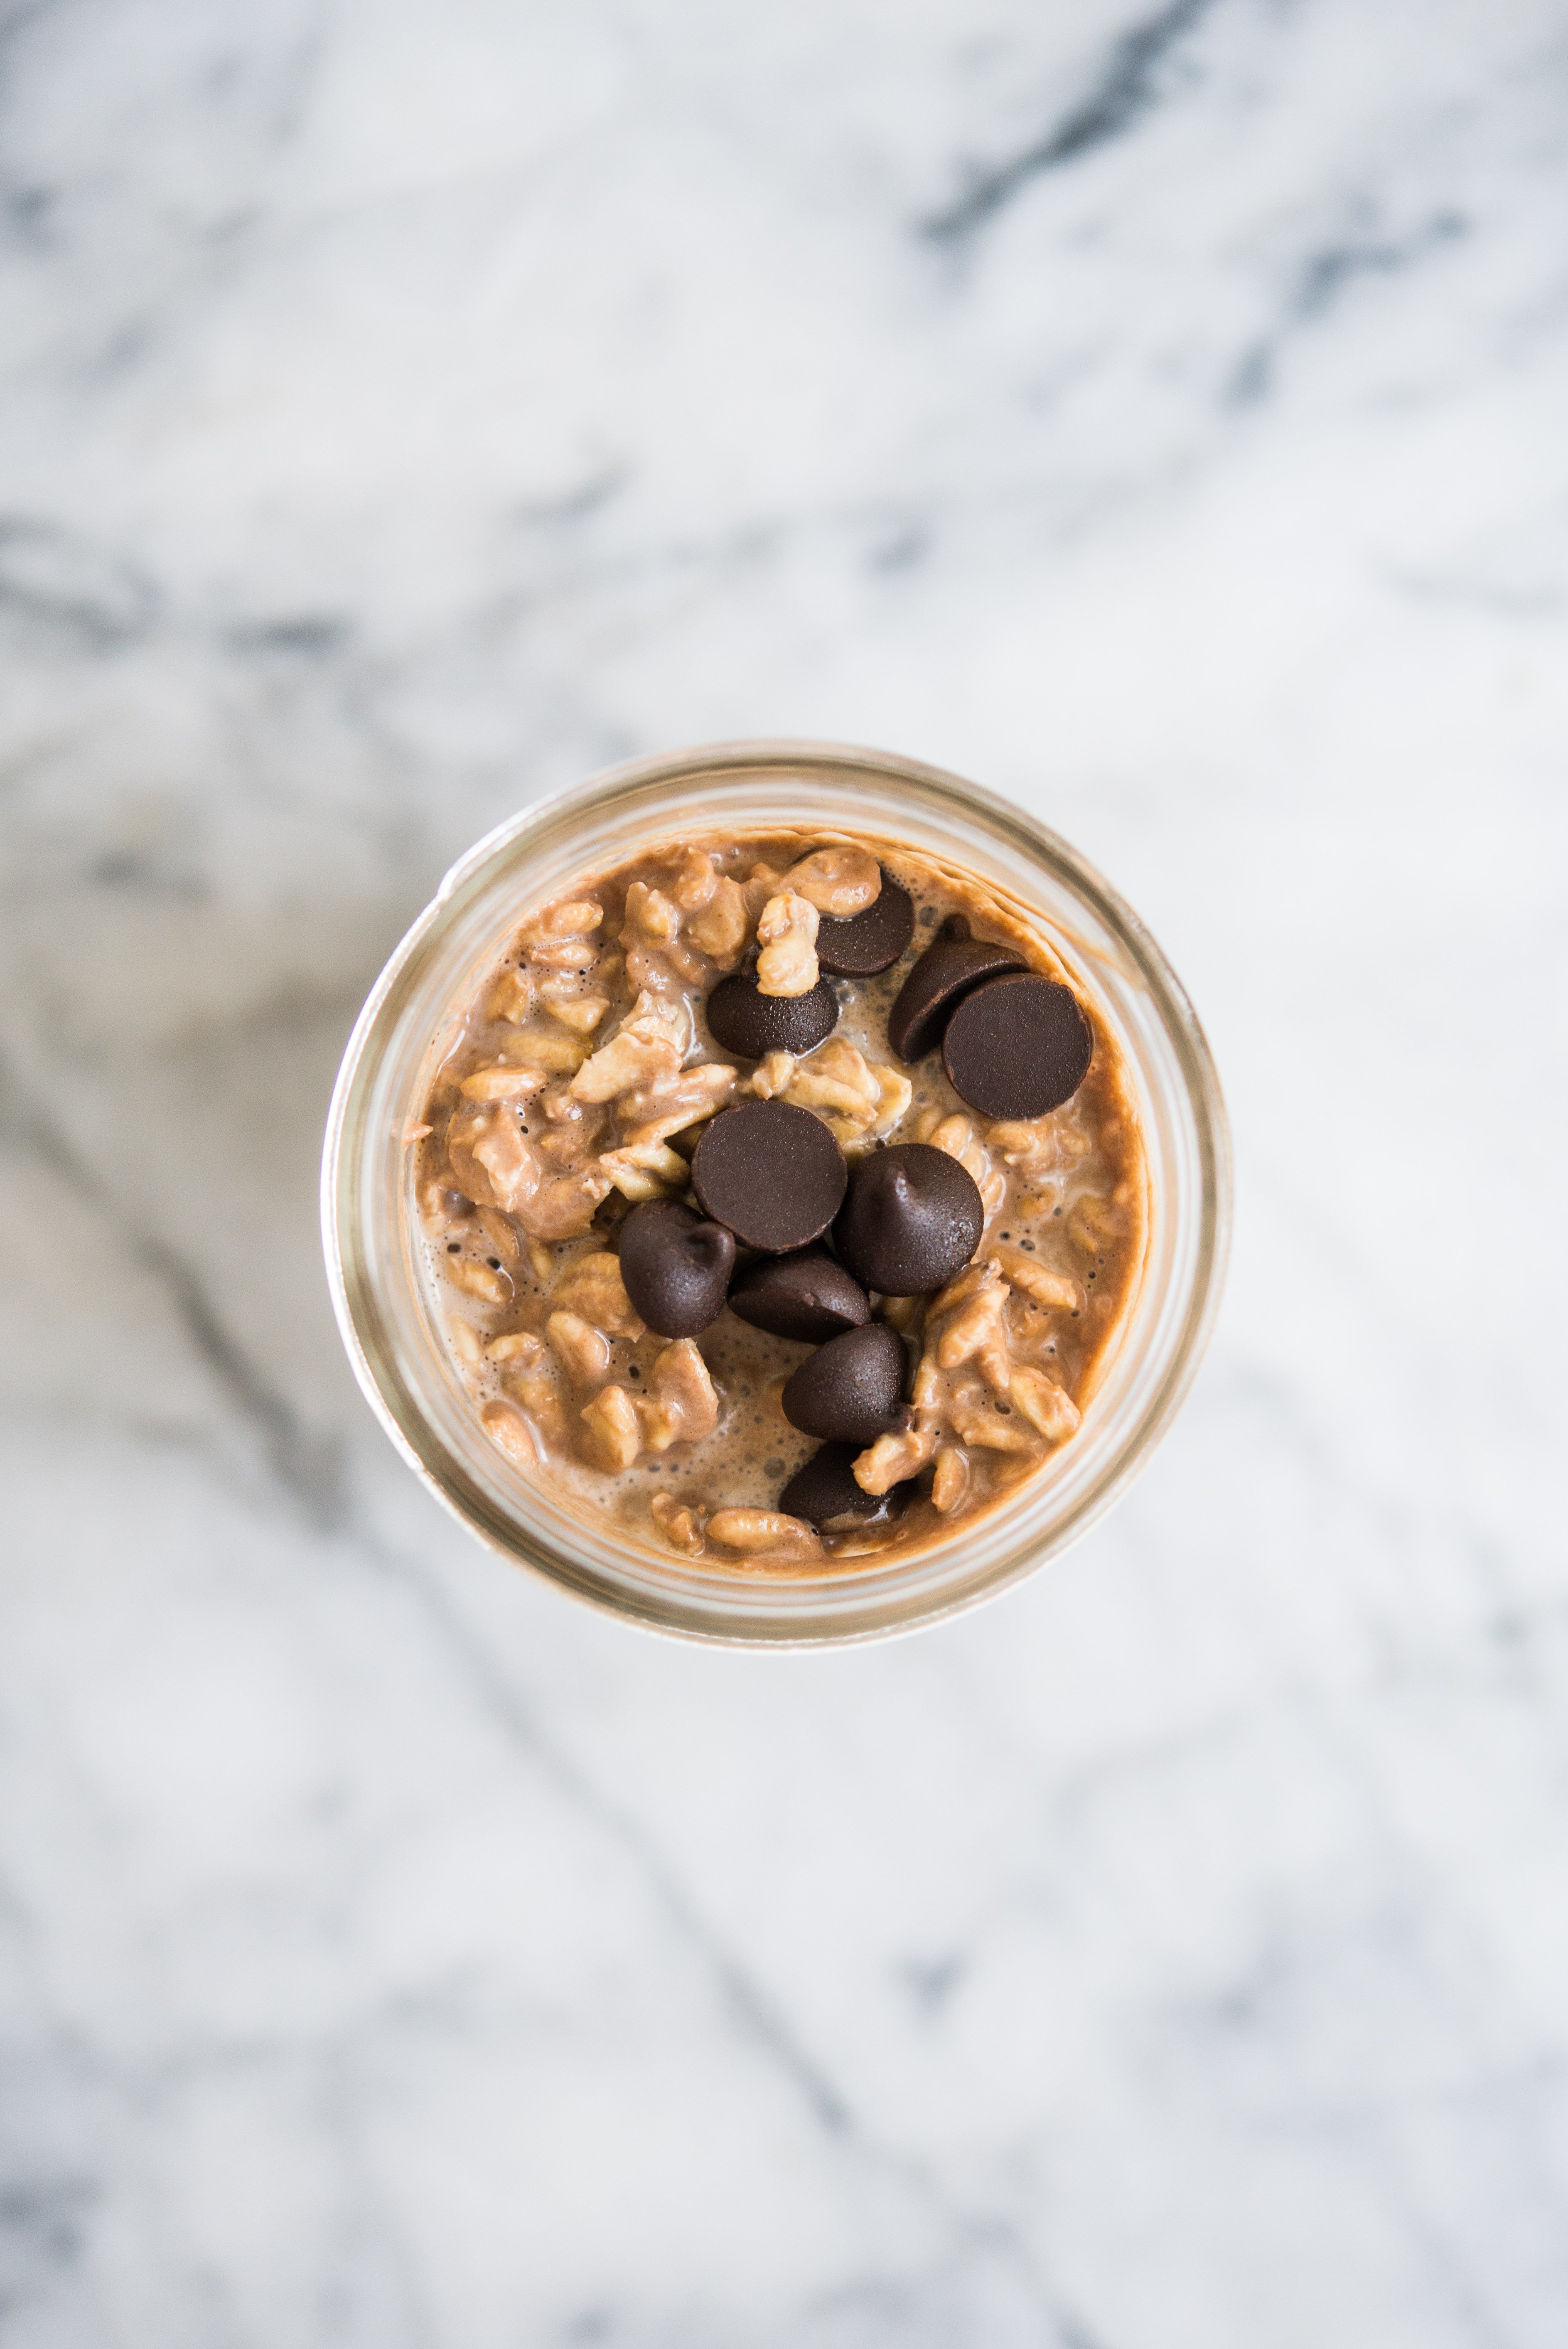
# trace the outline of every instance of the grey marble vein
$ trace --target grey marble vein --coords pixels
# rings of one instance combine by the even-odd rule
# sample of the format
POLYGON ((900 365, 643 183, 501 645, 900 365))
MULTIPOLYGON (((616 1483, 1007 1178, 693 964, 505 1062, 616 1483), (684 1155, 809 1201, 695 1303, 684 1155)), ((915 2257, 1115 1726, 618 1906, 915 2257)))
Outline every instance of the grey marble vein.
POLYGON ((971 237, 1037 178, 1081 160, 1125 134, 1158 98, 1161 71, 1171 55, 1215 5, 1215 0, 1168 0, 1168 5, 1117 36, 1086 91, 1038 140, 1005 160, 970 172, 965 191, 950 206, 922 223, 922 233, 936 243, 949 243, 971 237))

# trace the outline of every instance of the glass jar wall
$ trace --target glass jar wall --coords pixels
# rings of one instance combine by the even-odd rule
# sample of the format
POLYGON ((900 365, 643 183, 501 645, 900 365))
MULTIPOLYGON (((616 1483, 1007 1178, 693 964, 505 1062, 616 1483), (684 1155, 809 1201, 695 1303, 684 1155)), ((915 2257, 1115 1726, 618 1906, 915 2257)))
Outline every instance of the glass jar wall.
POLYGON ((975 1602, 1046 1563, 1109 1507, 1164 1432, 1191 1383, 1218 1305, 1230 1226, 1230 1151, 1221 1092, 1203 1035, 1174 974, 1136 916, 1068 844, 1006 802, 938 770, 887 754, 831 745, 781 741, 717 745, 624 765, 518 814, 463 856, 392 957, 355 1028, 334 1094, 322 1176, 325 1243, 338 1321, 362 1388, 405 1458, 445 1506, 489 1546, 609 1610, 672 1631, 718 1641, 808 1645, 892 1633, 975 1602), (662 841, 722 830, 741 833, 815 827, 907 847, 963 868, 1037 928, 1099 1006, 1121 1043, 1142 1121, 1150 1189, 1150 1242, 1138 1296, 1078 1435, 1005 1502, 916 1551, 854 1559, 812 1571, 686 1561, 583 1513, 547 1484, 526 1476, 485 1436, 437 1320, 422 1278, 406 1130, 417 1116, 444 1037, 528 910, 662 841))

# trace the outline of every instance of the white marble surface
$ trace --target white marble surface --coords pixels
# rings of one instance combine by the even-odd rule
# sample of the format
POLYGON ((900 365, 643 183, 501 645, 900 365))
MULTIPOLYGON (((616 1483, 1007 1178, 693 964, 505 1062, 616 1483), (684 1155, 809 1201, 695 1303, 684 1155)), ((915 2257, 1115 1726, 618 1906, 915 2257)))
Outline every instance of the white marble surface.
POLYGON ((1539 0, 1038 0, 411 5, 408 0, 90 0, 6 9, 0 51, 0 542, 5 1486, 0 1644, 0 2342, 17 2349, 1557 2349, 1568 2336, 1568 1588, 1561 1502, 1564 746, 1568 739, 1568 16, 1539 0), (795 1660, 682 1650, 595 1619, 489 1560, 427 1506, 370 1421, 340 1357, 317 1261, 313 1185, 330 1074, 362 991, 454 851, 527 796, 645 748, 773 730, 879 742, 954 766, 1036 806, 1117 877, 1189 979, 1229 1083, 1242 1185, 1237 1256, 1222 1334, 1181 1426, 1119 1514, 1048 1577, 961 1624, 890 1648, 795 1660))

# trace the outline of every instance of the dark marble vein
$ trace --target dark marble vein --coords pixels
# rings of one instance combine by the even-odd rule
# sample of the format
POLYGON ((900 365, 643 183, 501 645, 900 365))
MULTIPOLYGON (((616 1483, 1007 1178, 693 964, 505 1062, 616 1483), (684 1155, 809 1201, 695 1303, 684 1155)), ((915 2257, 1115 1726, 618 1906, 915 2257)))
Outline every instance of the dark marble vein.
POLYGON ((1364 280, 1393 277, 1468 233, 1470 223, 1460 212, 1443 207, 1403 234, 1351 233, 1322 246, 1299 263, 1276 324, 1242 356, 1226 388, 1227 403, 1234 407, 1253 404, 1266 398, 1274 385, 1280 356, 1289 341, 1327 315, 1349 287, 1364 280))
POLYGON ((53 523, 14 512, 0 515, 0 610, 63 641, 77 654, 99 655, 119 649, 146 636, 153 621, 158 601, 152 585, 131 567, 53 523))
POLYGON ((1034 2256, 1007 2221, 956 2205, 924 2163, 882 2143, 855 2111, 850 2095, 796 2030, 777 1998, 713 1925, 670 1857, 647 1826, 547 1735, 524 1699, 421 1563, 389 1547, 352 1514, 337 1450, 312 1434, 284 1393, 275 1388, 227 1328, 195 1269, 127 1212, 16 1077, 0 1069, 0 1133, 34 1155, 111 1224, 126 1254, 158 1279, 198 1356, 253 1433, 280 1495, 318 1532, 335 1534, 413 1597, 483 1710, 572 1810, 631 1866, 676 1940, 698 1960, 738 2034, 789 2087, 820 2130, 849 2158, 912 2198, 947 2239, 953 2257, 996 2260, 1041 2313, 1043 2339, 1054 2349, 1099 2349, 1084 2323, 1043 2280, 1034 2256))
POLYGON ((741 2037, 790 2087, 820 2128, 845 2156, 900 2189, 942 2227, 956 2255, 991 2258, 1010 2273, 1041 2317, 1043 2349, 1105 2349, 1104 2341, 1042 2274, 1038 2261, 1009 2222, 992 2214, 976 2214, 954 2202, 923 2161, 884 2144, 856 2111, 846 2091, 799 2036, 772 1995, 713 1927, 675 1866, 644 1822, 606 1792, 544 1733, 528 1705, 420 1564, 389 1547, 361 1526, 350 1528, 355 1545, 412 1593, 499 1726, 562 1797, 634 1868, 676 1937, 700 1960, 741 2037))
POLYGON ((302 612, 236 624, 228 629, 222 640, 226 649, 242 655, 280 655, 324 661, 343 651, 353 635, 352 622, 345 616, 330 613, 302 612))
POLYGON ((15 2314, 60 2276, 78 2264, 85 2246, 87 2216, 98 2197, 94 2182, 82 2178, 39 2176, 0 2182, 0 2320, 15 2314))
POLYGON ((227 1326, 197 1270, 132 1214, 104 1183, 40 1103, 29 1099, 15 1074, 0 1065, 0 1134, 32 1155, 108 1222, 126 1257, 150 1274, 160 1288, 198 1357, 243 1424, 252 1432, 279 1491, 315 1530, 330 1531, 343 1524, 347 1502, 342 1447, 336 1439, 312 1432, 285 1393, 272 1381, 227 1326))
POLYGON ((241 1415, 257 1433, 278 1485, 315 1526, 328 1531, 342 1523, 346 1509, 342 1450, 334 1437, 316 1435, 306 1426, 284 1392, 273 1385, 226 1327, 199 1274, 155 1235, 137 1231, 129 1235, 134 1257, 160 1281, 196 1352, 241 1415))
POLYGON ((597 1786, 566 1754, 547 1739, 521 1697, 422 1568, 357 1526, 353 1540, 381 1569, 392 1572, 438 1627, 445 1645, 498 1724, 574 1809, 631 1859, 680 1940, 698 1951, 740 2030, 788 2079, 821 2128, 837 2137, 853 2127, 849 2099, 816 2057, 801 2044, 769 1995, 712 1930, 671 1863, 637 1818, 597 1786))
POLYGON ((920 233, 931 242, 953 245, 976 233, 1036 179, 1083 160, 1123 135, 1159 99, 1161 69, 1175 47, 1211 11, 1215 0, 1171 0, 1171 5, 1117 39, 1087 94, 1044 137, 1007 160, 973 172, 968 187, 951 205, 921 223, 920 233))

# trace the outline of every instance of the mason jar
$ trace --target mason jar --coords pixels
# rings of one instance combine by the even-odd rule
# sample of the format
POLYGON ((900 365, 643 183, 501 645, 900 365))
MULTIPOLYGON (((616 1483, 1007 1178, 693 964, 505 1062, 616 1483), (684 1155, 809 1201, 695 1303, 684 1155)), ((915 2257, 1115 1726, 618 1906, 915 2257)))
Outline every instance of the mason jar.
POLYGON ((361 1387, 391 1439, 436 1499, 490 1548, 614 1614, 671 1632, 717 1642, 809 1646, 891 1634, 976 1604, 1054 1558, 1113 1506, 1170 1425, 1193 1379, 1218 1308, 1230 1226, 1230 1154, 1222 1097, 1204 1036, 1177 978, 1139 917, 1068 843, 1012 804, 946 772, 895 755, 830 744, 780 740, 720 744, 630 762, 529 807, 500 825, 459 860, 391 957, 353 1030, 333 1096, 323 1166, 324 1246, 338 1322, 361 1387), (900 845, 963 870, 1039 931, 1116 1033, 1141 1119, 1150 1186, 1148 1249, 1134 1297, 1077 1434, 999 1503, 917 1547, 812 1566, 689 1560, 589 1514, 552 1484, 530 1478, 484 1434, 421 1270, 420 1233, 407 1133, 468 1005, 527 912, 665 841, 814 828, 844 833, 894 856, 900 845))

